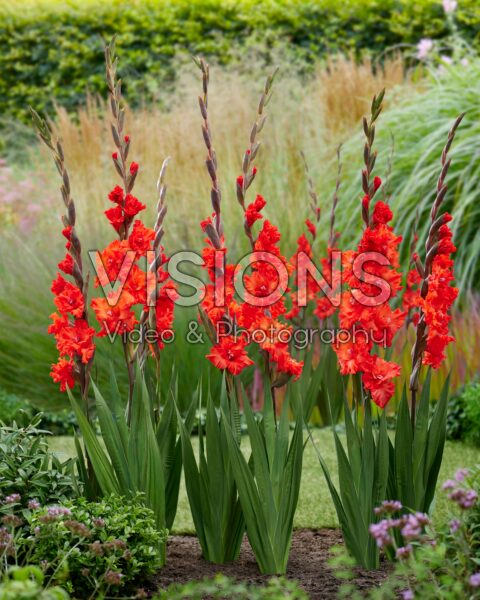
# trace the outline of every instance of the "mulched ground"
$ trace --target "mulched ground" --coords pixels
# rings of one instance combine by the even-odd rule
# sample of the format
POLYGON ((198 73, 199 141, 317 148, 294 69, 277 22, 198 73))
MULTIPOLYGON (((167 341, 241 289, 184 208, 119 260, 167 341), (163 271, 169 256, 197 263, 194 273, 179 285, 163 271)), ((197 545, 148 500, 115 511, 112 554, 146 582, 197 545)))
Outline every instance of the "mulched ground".
MULTIPOLYGON (((239 559, 233 563, 222 565, 214 565, 201 558, 201 550, 196 537, 190 536, 172 536, 169 540, 167 555, 167 565, 154 577, 154 584, 159 588, 165 588, 173 582, 179 583, 211 577, 219 572, 241 581, 257 584, 262 584, 270 578, 260 574, 247 539, 243 542, 239 559)), ((288 579, 295 579, 313 600, 335 598, 340 584, 326 563, 330 556, 331 547, 342 543, 341 531, 335 529, 311 530, 306 529, 294 531, 287 574, 288 579)), ((384 564, 380 570, 374 571, 357 570, 356 584, 362 590, 366 590, 379 584, 387 575, 388 566, 384 564)))

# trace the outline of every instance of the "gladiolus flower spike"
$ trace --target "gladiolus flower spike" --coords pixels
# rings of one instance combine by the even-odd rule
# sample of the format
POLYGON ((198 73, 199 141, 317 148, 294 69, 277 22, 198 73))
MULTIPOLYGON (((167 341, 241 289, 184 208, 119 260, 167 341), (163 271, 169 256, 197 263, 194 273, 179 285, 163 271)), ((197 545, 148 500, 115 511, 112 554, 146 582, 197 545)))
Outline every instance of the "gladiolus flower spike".
POLYGON ((95 350, 94 338, 95 330, 89 326, 87 310, 88 274, 84 276, 81 244, 76 232, 76 215, 75 206, 71 193, 69 176, 65 165, 63 148, 60 140, 54 138, 50 125, 32 109, 31 112, 34 124, 41 139, 51 152, 56 166, 62 180, 61 193, 67 212, 62 216, 63 228, 62 233, 66 241, 66 256, 59 262, 58 267, 68 279, 58 272, 52 283, 51 289, 57 311, 51 315, 52 322, 47 331, 55 337, 59 358, 58 362, 52 365, 50 374, 54 382, 59 383, 61 392, 73 388, 77 381, 80 385, 82 398, 88 411, 87 403, 91 366, 95 350))

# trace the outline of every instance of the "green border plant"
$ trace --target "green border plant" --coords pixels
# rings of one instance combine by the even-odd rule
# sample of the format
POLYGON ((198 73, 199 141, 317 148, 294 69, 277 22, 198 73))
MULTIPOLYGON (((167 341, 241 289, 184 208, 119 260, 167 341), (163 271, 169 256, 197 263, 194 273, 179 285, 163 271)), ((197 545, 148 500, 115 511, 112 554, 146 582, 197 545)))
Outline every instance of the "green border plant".
MULTIPOLYGON (((183 423, 179 411, 177 417, 182 445, 186 487, 193 520, 204 558, 219 565, 237 559, 245 530, 245 523, 228 454, 228 448, 224 421, 218 416, 210 392, 207 397, 205 431, 200 421, 198 427, 199 459, 197 465, 190 433, 183 423)), ((220 406, 230 417, 230 424, 237 433, 237 440, 239 423, 238 406, 229 407, 225 385, 223 385, 220 406)), ((200 392, 198 406, 202 405, 200 392)))

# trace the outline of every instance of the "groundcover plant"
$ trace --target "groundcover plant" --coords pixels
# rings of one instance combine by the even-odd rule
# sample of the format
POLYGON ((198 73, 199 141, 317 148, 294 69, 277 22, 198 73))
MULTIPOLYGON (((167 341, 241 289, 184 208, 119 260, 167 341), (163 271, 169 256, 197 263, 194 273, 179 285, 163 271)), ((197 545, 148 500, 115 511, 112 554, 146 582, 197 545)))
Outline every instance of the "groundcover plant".
POLYGON ((359 208, 364 227, 357 249, 342 249, 341 234, 335 231, 335 213, 339 209, 340 165, 332 205, 327 247, 319 249, 320 204, 310 180, 312 220, 307 219, 293 256, 287 258, 281 250, 282 235, 274 220, 266 219, 267 201, 259 194, 250 198, 250 191, 259 174, 257 162, 276 73, 266 78, 237 179, 231 182, 239 209, 238 235, 244 235, 250 251, 243 257, 231 256, 223 222, 238 218, 221 193, 221 157, 217 157, 209 114, 209 66, 201 57, 195 60, 201 74, 202 92, 198 99, 208 175, 211 181, 211 213, 199 223, 204 245, 200 255, 187 251, 168 256, 162 244, 166 213, 166 160, 160 167, 156 221, 149 228, 138 216, 147 206, 132 194, 142 168, 130 158, 135 141, 128 136, 114 41, 105 50, 113 146, 112 163, 120 181, 107 196, 111 206, 104 212, 116 236, 103 250, 83 250, 79 233, 88 223, 78 223, 62 144, 47 121, 31 111, 40 137, 50 150, 62 181, 61 192, 66 209, 62 220, 67 249, 51 288, 56 308, 49 331, 55 338, 60 360, 51 369, 52 378, 69 396, 84 441, 76 439, 80 472, 89 499, 116 494, 142 498, 153 511, 159 532, 173 527, 183 462, 190 507, 204 557, 219 564, 236 559, 245 531, 262 574, 286 573, 301 478, 303 451, 309 437, 304 435, 317 387, 329 402, 330 421, 345 420, 346 451, 335 429, 339 487, 318 450, 321 466, 334 501, 347 548, 360 566, 373 568, 379 565, 379 548, 368 527, 378 519, 374 509, 386 501, 400 501, 405 509, 428 513, 432 503, 444 446, 448 381, 430 419, 429 375, 421 382, 422 364, 436 370, 444 360, 446 346, 455 340, 449 333, 450 309, 459 291, 453 286, 453 246, 449 213, 442 211, 452 143, 463 114, 454 123, 444 147, 424 258, 413 237, 410 273, 402 275, 399 258, 400 237, 395 233, 385 185, 376 173, 375 134, 385 92, 373 98, 370 116, 363 121, 365 139, 359 208), (190 323, 192 331, 203 330, 212 344, 205 358, 224 376, 220 397, 198 393, 185 415, 178 408, 175 377, 189 377, 188 365, 178 364, 177 372, 161 373, 162 349, 175 341, 174 306, 197 305, 198 319, 190 323), (400 401, 393 440, 387 434, 386 410, 395 390, 394 379, 403 375, 394 355, 394 336, 405 325, 416 329, 408 387, 400 401), (95 386, 95 338, 104 337, 123 348, 128 387, 120 390, 112 368, 110 389, 95 386), (255 414, 246 390, 252 371, 263 396, 263 413, 255 414), (190 438, 197 406, 206 406, 206 424, 199 423, 199 457, 190 438), (240 433, 240 409, 244 409, 251 452, 248 457, 240 433), (294 391, 307 366, 310 373, 306 397, 294 391), (168 395, 160 396, 160 377, 171 378, 168 395), (94 415, 98 416, 102 440, 95 431, 94 415), (183 262, 190 262, 188 275, 178 267, 183 262), (333 373, 332 355, 337 357, 339 370, 333 373), (96 295, 91 301, 90 270, 96 295), (299 332, 307 342, 298 348, 299 332), (322 273, 314 262, 320 255, 322 273), (196 292, 185 294, 185 284, 196 292), (323 359, 331 366, 321 370, 323 359), (289 419, 296 421, 291 434, 289 419))

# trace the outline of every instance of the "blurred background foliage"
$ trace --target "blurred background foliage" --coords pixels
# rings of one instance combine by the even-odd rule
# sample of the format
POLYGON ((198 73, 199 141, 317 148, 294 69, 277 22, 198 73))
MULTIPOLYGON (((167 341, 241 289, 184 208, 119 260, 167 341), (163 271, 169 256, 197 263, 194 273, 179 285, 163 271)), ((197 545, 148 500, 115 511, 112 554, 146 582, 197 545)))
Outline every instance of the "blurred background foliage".
MULTIPOLYGON (((158 98, 165 87, 169 87, 177 75, 176 60, 184 54, 201 54, 225 64, 236 62, 249 69, 243 50, 251 45, 263 47, 259 54, 265 62, 271 62, 271 53, 279 43, 288 48, 288 60, 301 61, 306 68, 328 53, 353 51, 357 57, 365 52, 380 54, 388 48, 417 43, 420 38, 440 39, 450 34, 441 3, 435 0, 345 0, 268 0, 260 2, 249 0, 177 0, 170 2, 163 0, 74 0, 59 2, 52 0, 1 0, 0 10, 0 114, 28 120, 27 105, 32 104, 39 110, 50 110, 54 101, 71 110, 83 102, 86 92, 105 94, 103 58, 99 50, 100 41, 118 33, 123 73, 126 79, 125 94, 133 107, 158 98)), ((463 39, 474 45, 480 43, 480 6, 476 0, 463 0, 456 12, 456 22, 463 39)))
MULTIPOLYGON (((458 344, 449 347, 447 363, 432 382, 439 387, 448 370, 452 372, 452 388, 460 393, 479 372, 480 317, 479 310, 480 193, 478 183, 480 164, 480 61, 477 50, 480 39, 480 6, 476 0, 460 0, 454 14, 446 15, 440 0, 347 0, 280 0, 254 3, 249 0, 102 1, 0 0, 0 321, 0 419, 8 419, 26 400, 25 410, 57 410, 67 405, 48 375, 50 364, 57 359, 53 340, 45 333, 54 308, 49 286, 64 251, 59 219, 62 209, 58 178, 50 159, 37 142, 27 119, 28 104, 48 113, 63 143, 78 215, 78 230, 85 250, 101 248, 113 238, 103 212, 108 205, 107 194, 117 181, 111 162, 110 124, 104 101, 103 40, 117 32, 120 69, 128 102, 127 129, 132 139, 131 158, 141 164, 135 193, 148 207, 144 222, 153 224, 156 176, 165 156, 173 157, 167 172, 169 210, 164 241, 168 253, 182 249, 201 250, 204 238, 197 223, 210 213, 210 197, 197 102, 200 84, 189 54, 202 53, 212 62, 210 115, 225 206, 225 226, 233 259, 246 251, 234 188, 264 77, 277 64, 280 69, 262 138, 255 191, 264 195, 268 203, 265 213, 282 231, 282 252, 291 255, 309 213, 307 188, 300 150, 304 150, 323 211, 315 255, 324 256, 331 198, 335 184, 337 144, 342 143, 343 174, 337 218, 341 248, 353 248, 361 227, 359 204, 362 158, 361 119, 375 93, 386 87, 386 108, 378 126, 378 174, 389 181, 384 190, 394 210, 396 230, 404 236, 402 257, 406 268, 416 212, 420 213, 420 249, 439 170, 440 155, 450 124, 461 111, 468 112, 453 146, 447 205, 452 214, 458 252, 456 271, 462 294, 451 323, 458 344), (419 62, 417 44, 423 37, 435 40, 431 56, 419 62)), ((219 385, 218 374, 204 358, 208 345, 188 341, 189 322, 197 318, 194 310, 177 309, 175 344, 167 345, 162 355, 163 392, 175 377, 180 407, 185 410, 199 381, 205 386, 219 385)), ((321 350, 317 349, 312 369, 303 383, 291 384, 292 394, 309 396, 317 423, 327 421, 326 399, 312 382, 321 350)), ((100 341, 95 376, 102 386, 112 360, 121 379, 124 364, 119 346, 100 341)), ((410 357, 409 333, 403 332, 396 342, 407 374, 410 357)), ((254 373, 247 373, 244 382, 251 394, 255 388, 254 373)))

